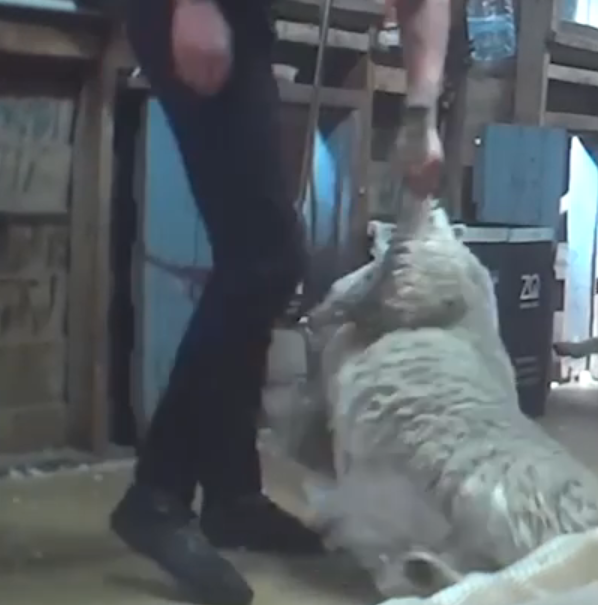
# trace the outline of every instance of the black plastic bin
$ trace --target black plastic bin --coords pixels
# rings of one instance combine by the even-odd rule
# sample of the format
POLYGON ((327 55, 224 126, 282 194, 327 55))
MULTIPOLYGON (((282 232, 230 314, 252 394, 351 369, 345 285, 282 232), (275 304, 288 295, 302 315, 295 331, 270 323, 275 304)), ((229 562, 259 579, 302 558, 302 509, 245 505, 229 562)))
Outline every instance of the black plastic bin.
POLYGON ((529 417, 538 417, 544 414, 551 377, 555 279, 554 264, 556 247, 552 230, 544 228, 521 228, 483 227, 466 227, 464 240, 477 257, 487 266, 494 278, 502 338, 511 357, 516 373, 521 409, 529 417))

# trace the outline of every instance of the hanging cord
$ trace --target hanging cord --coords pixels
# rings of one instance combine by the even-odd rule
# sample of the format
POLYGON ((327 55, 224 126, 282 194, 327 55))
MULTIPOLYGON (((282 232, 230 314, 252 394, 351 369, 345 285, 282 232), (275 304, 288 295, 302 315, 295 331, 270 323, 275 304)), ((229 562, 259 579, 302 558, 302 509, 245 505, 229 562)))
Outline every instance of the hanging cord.
POLYGON ((315 135, 318 125, 321 103, 321 95, 324 61, 328 38, 333 0, 325 0, 322 6, 320 25, 320 34, 317 52, 312 94, 307 121, 307 125, 300 177, 297 204, 298 210, 303 214, 308 192, 310 192, 311 244, 315 242, 317 230, 317 202, 313 186, 313 162, 315 135))

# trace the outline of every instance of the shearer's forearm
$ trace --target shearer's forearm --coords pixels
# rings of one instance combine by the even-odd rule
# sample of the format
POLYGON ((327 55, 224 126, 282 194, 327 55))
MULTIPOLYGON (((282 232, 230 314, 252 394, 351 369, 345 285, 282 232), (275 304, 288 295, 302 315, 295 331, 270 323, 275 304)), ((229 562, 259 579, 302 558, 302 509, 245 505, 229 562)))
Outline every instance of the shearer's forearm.
POLYGON ((451 12, 451 0, 395 0, 401 33, 407 79, 407 106, 434 107, 441 91, 450 26, 451 12))

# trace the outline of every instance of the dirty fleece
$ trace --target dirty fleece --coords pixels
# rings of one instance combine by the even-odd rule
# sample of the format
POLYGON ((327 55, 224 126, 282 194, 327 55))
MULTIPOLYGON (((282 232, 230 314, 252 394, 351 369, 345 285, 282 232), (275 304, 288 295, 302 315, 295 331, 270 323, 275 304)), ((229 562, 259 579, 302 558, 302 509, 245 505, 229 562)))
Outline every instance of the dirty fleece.
MULTIPOLYGON (((372 574, 383 593, 392 597, 404 588, 404 573, 423 590, 431 593, 459 579, 461 573, 482 567, 498 569, 513 563, 553 537, 598 526, 598 484, 593 474, 519 411, 513 369, 498 332, 495 295, 489 273, 461 241, 442 210, 431 206, 419 219, 404 221, 402 229, 393 228, 389 243, 372 264, 334 284, 328 296, 307 320, 312 366, 310 382, 312 426, 327 418, 335 480, 330 488, 313 496, 315 514, 332 543, 350 550, 372 574)), ((310 417, 304 391, 301 407, 306 418, 310 417)), ((301 435, 309 443, 309 429, 301 435)), ((319 426, 318 440, 325 434, 319 426)))

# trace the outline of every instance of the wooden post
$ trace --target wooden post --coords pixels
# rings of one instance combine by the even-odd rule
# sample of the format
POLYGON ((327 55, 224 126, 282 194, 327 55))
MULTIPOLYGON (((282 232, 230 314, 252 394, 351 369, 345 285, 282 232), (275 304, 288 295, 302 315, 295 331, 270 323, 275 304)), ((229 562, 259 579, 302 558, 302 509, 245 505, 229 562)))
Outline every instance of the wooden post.
POLYGON ((517 58, 517 69, 515 87, 514 120, 516 122, 533 125, 544 125, 548 83, 548 73, 550 62, 550 55, 548 47, 549 39, 558 26, 558 0, 526 0, 520 3, 520 11, 519 44, 517 58))
MULTIPOLYGON (((455 58, 454 74, 449 74, 453 88, 451 102, 443 134, 446 157, 443 188, 443 192, 446 199, 446 209, 452 219, 462 218, 463 177, 467 106, 468 76, 468 70, 465 62, 468 40, 467 33, 465 7, 463 2, 456 2, 453 10, 451 34, 456 53, 464 52, 464 56, 455 58)), ((447 64, 444 69, 450 69, 448 61, 451 57, 447 57, 447 64)))
POLYGON ((375 67, 372 57, 372 52, 376 39, 376 28, 370 28, 368 32, 368 48, 366 53, 358 59, 353 69, 349 72, 344 80, 344 85, 352 89, 358 90, 361 97, 359 108, 360 134, 359 150, 356 155, 356 173, 355 186, 352 193, 354 197, 350 213, 350 239, 346 268, 359 266, 364 261, 360 244, 365 243, 370 212, 368 192, 368 182, 371 159, 371 140, 375 83, 375 67))
POLYGON ((70 436, 72 443, 100 453, 108 446, 108 314, 110 298, 110 271, 109 260, 113 149, 113 111, 116 89, 116 66, 113 50, 114 37, 111 32, 99 60, 92 65, 81 90, 79 113, 76 128, 76 146, 73 173, 73 197, 71 215, 71 256, 68 321, 69 328, 68 383, 68 399, 72 409, 70 436))

